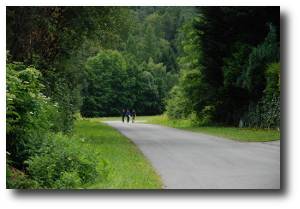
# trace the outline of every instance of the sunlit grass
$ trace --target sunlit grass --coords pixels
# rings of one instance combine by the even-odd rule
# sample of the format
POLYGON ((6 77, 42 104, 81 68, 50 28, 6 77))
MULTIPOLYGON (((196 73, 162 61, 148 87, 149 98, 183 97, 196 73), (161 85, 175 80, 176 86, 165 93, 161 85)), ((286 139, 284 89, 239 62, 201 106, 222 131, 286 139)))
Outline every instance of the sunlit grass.
POLYGON ((131 141, 111 127, 103 123, 99 122, 99 119, 84 119, 76 121, 75 130, 75 135, 79 136, 78 138, 84 139, 86 143, 93 146, 95 152, 100 153, 102 159, 107 160, 110 172, 107 179, 99 181, 90 185, 86 185, 86 188, 93 189, 157 189, 163 187, 159 176, 155 172, 150 163, 131 141))

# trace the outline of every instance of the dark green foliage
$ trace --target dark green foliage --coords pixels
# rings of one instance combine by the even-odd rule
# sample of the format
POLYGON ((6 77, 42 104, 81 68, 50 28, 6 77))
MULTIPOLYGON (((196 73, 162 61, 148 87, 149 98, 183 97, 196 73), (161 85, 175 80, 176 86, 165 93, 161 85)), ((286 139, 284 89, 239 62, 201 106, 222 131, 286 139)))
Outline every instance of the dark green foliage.
POLYGON ((29 178, 27 175, 20 171, 10 166, 6 166, 6 188, 11 189, 16 189, 14 188, 23 189, 35 189, 39 188, 39 183, 29 178))
POLYGON ((249 107, 248 111, 243 118, 244 122, 244 125, 248 127, 263 128, 279 128, 280 126, 280 98, 275 93, 273 96, 263 97, 256 105, 250 104, 249 107))
POLYGON ((251 51, 251 46, 243 43, 237 42, 232 48, 232 53, 230 57, 224 58, 224 64, 223 68, 224 78, 224 86, 225 88, 229 88, 232 86, 239 87, 239 80, 243 72, 243 70, 247 68, 248 62, 248 58, 251 51))
POLYGON ((192 124, 192 125, 197 126, 207 126, 212 125, 214 121, 215 111, 216 111, 214 106, 205 106, 202 110, 200 114, 194 113, 191 114, 190 117, 192 124))
POLYGON ((200 92, 198 92, 204 89, 199 87, 205 83, 201 82, 203 77, 199 69, 201 67, 199 63, 201 58, 201 52, 197 45, 198 37, 197 39, 197 34, 193 28, 194 23, 200 19, 196 18, 195 20, 191 20, 182 25, 180 29, 179 36, 180 43, 179 47, 181 51, 181 56, 178 57, 178 62, 181 70, 178 84, 171 91, 167 101, 167 114, 172 118, 185 118, 189 117, 192 113, 195 114, 194 110, 201 103, 201 99, 196 101, 200 92))
POLYGON ((277 41, 276 32, 274 26, 270 25, 270 31, 265 39, 263 43, 252 49, 251 53, 250 53, 247 65, 244 69, 243 75, 241 83, 245 87, 251 92, 251 99, 256 100, 262 97, 263 91, 266 87, 266 82, 265 71, 268 64, 275 62, 279 60, 279 44, 277 41))
MULTIPOLYGON (((119 57, 126 63, 121 68, 118 66, 110 66, 110 62, 114 62, 113 60, 105 62, 99 69, 87 61, 86 80, 83 91, 84 100, 81 109, 81 113, 85 116, 93 117, 100 116, 119 115, 123 108, 134 108, 139 115, 160 114, 165 110, 165 99, 168 93, 177 81, 178 73, 178 66, 176 59, 179 55, 178 51, 179 31, 180 26, 192 17, 194 10, 193 8, 178 7, 170 8, 169 7, 139 8, 134 7, 128 10, 126 24, 128 24, 127 35, 123 37, 121 33, 115 33, 124 38, 123 44, 116 48, 112 46, 104 47, 115 50, 114 53, 119 53, 119 57), (116 72, 113 74, 110 73, 111 70, 116 72), (115 70, 110 69, 111 67, 115 70)), ((99 47, 97 53, 90 53, 90 59, 95 60, 98 52, 102 53, 103 57, 106 52, 109 58, 110 51, 99 47)), ((103 62, 99 58, 98 62, 103 62)))
POLYGON ((139 63, 146 62, 151 58, 153 59, 154 63, 163 63, 166 67, 167 72, 178 72, 179 68, 176 59, 179 55, 179 46, 178 42, 180 39, 178 38, 179 34, 179 29, 183 23, 191 19, 196 10, 192 7, 152 7, 151 9, 148 7, 140 7, 138 8, 133 8, 135 18, 133 20, 135 24, 129 32, 129 37, 126 46, 126 52, 133 54, 139 63))
MULTIPOLYGON (((89 41, 94 43, 97 42, 96 46, 108 46, 112 48, 120 48, 124 47, 122 43, 127 37, 127 30, 131 23, 127 21, 128 9, 115 7, 7 7, 7 47, 12 61, 20 61, 28 65, 33 65, 39 69, 43 75, 42 82, 45 87, 43 93, 59 104, 60 120, 57 127, 59 127, 61 131, 70 132, 73 126, 73 114, 79 110, 82 103, 80 94, 82 87, 85 83, 85 75, 83 65, 90 53, 83 55, 79 53, 81 47, 89 41)), ((89 48, 88 52, 93 51, 89 48)))
POLYGON ((279 61, 279 11, 277 7, 202 7, 198 11, 198 15, 191 21, 182 26, 183 35, 180 35, 182 55, 178 60, 181 72, 178 85, 171 94, 167 103, 167 112, 170 117, 177 118, 191 117, 198 125, 215 123, 229 125, 238 125, 240 120, 246 120, 247 126, 264 127, 278 127, 280 119, 278 82, 279 78, 279 66, 273 65, 270 69, 269 64, 279 61), (188 117, 186 111, 188 106, 190 110, 188 117))
POLYGON ((75 145, 70 138, 59 134, 50 134, 61 129, 59 127, 59 105, 53 102, 42 94, 43 85, 40 84, 41 73, 33 67, 27 67, 21 63, 9 63, 7 66, 7 129, 7 150, 9 162, 7 168, 7 188, 73 188, 89 182, 93 182, 99 175, 106 176, 108 171, 103 163, 100 167, 101 172, 97 171, 98 164, 103 160, 97 156, 93 155, 87 150, 75 145))
POLYGON ((93 116, 97 116, 118 115, 120 110, 122 109, 123 105, 129 106, 130 99, 130 95, 127 86, 128 86, 129 78, 126 71, 126 63, 123 57, 119 52, 115 51, 108 50, 99 52, 96 56, 88 59, 86 65, 86 69, 88 76, 88 86, 86 90, 85 100, 82 107, 82 111, 83 116, 89 117, 93 116))
POLYGON ((164 99, 167 93, 174 83, 175 77, 170 73, 166 72, 166 67, 161 63, 155 64, 151 57, 148 62, 138 66, 135 60, 127 54, 124 55, 117 51, 113 50, 103 50, 95 56, 88 59, 86 64, 87 80, 87 86, 84 90, 84 100, 81 109, 82 115, 86 117, 93 117, 119 115, 123 109, 129 108, 138 110, 138 114, 154 114, 161 113, 164 109, 164 99))
POLYGON ((273 63, 269 64, 265 72, 266 76, 266 87, 264 91, 264 95, 260 101, 255 105, 249 105, 249 111, 245 115, 243 119, 245 120, 245 125, 250 127, 271 128, 280 128, 280 63, 273 63))
POLYGON ((271 95, 272 96, 274 94, 278 96, 280 95, 280 63, 270 63, 267 68, 265 73, 266 75, 266 87, 264 92, 267 96, 271 95))

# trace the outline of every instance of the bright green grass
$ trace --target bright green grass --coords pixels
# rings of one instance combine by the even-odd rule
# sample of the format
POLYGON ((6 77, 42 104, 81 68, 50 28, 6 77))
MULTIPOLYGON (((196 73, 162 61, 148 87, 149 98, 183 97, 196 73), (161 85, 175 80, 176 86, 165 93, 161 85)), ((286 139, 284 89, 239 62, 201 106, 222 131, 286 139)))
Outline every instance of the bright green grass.
POLYGON ((106 117, 96 118, 93 120, 106 121, 121 121, 122 120, 121 116, 119 117, 106 117))
MULTIPOLYGON (((171 120, 165 115, 159 115, 157 116, 141 116, 136 118, 136 120, 142 120, 146 123, 158 124, 175 128, 178 128, 186 130, 208 134, 227 138, 242 141, 251 141, 255 142, 262 141, 271 141, 280 139, 280 131, 272 129, 269 130, 265 129, 252 129, 248 128, 226 127, 194 127, 189 120, 171 120)), ((109 120, 121 120, 117 117, 113 117, 109 120)), ((105 120, 103 117, 101 120, 105 120)))
POLYGON ((93 149, 90 151, 100 153, 100 157, 108 162, 110 171, 107 179, 93 183, 92 185, 86 185, 86 188, 93 189, 158 189, 163 187, 159 176, 157 175, 149 162, 131 141, 114 129, 105 124, 101 123, 98 119, 84 119, 82 120, 78 120, 75 125, 75 135, 79 136, 78 138, 84 139, 85 143, 89 146, 92 145, 93 149))

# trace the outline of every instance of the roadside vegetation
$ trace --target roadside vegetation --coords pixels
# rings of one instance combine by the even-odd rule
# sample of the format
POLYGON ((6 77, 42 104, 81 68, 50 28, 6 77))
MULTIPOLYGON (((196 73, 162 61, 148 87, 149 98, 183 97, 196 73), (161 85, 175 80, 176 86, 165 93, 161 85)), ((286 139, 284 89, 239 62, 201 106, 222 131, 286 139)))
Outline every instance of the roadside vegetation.
POLYGON ((162 188, 162 183, 159 176, 155 172, 150 163, 131 141, 112 128, 96 120, 84 119, 80 119, 76 121, 73 134, 68 136, 64 136, 60 134, 52 135, 42 141, 43 145, 36 151, 35 155, 31 156, 26 162, 28 167, 25 173, 15 168, 7 166, 7 188, 23 188, 70 189, 158 189, 162 188))
POLYGON ((193 19, 191 24, 187 24, 182 29, 186 31, 183 41, 183 53, 178 59, 180 70, 179 81, 172 89, 166 101, 166 113, 170 119, 189 119, 197 126, 215 126, 213 125, 256 128, 273 128, 278 129, 280 125, 280 53, 279 7, 259 8, 255 7, 205 7, 199 9, 200 15, 193 19))
MULTIPOLYGON (((196 126, 192 120, 188 119, 171 119, 166 115, 159 115, 155 116, 137 116, 136 120, 145 123, 155 124, 191 131, 212 135, 240 141, 251 142, 264 142, 271 141, 280 140, 280 131, 276 129, 249 128, 230 127, 220 126, 196 126)), ((98 119, 101 121, 119 121, 122 119, 119 117, 104 117, 98 119)))
POLYGON ((220 126, 195 126, 192 120, 186 119, 174 120, 170 119, 165 115, 160 115, 158 116, 150 116, 138 117, 137 121, 138 120, 143 120, 147 123, 157 124, 186 130, 207 134, 212 135, 223 137, 230 139, 241 141, 256 142, 262 142, 280 140, 280 131, 276 129, 249 128, 228 127, 220 126))
POLYGON ((100 177, 93 182, 85 185, 84 188, 97 189, 157 189, 162 188, 162 183, 160 178, 156 173, 149 162, 136 146, 128 139, 110 126, 100 122, 96 119, 84 119, 76 122, 74 134, 83 142, 84 146, 88 147, 89 152, 96 152, 100 165, 100 175, 101 173, 101 168, 105 175, 104 179, 100 177))
MULTIPOLYGON (((91 119, 88 123, 80 117, 96 118, 120 115, 123 108, 135 109, 138 115, 167 115, 167 119, 163 118, 152 118, 152 122, 179 128, 188 128, 214 134, 226 134, 229 138, 239 133, 238 139, 253 140, 270 140, 277 137, 261 136, 257 133, 275 133, 280 127, 280 14, 279 7, 57 7, 6 7, 6 124, 7 188, 77 188, 96 185, 100 187, 155 187, 159 185, 139 153, 132 147, 126 146, 134 155, 124 159, 130 161, 139 160, 135 167, 118 168, 124 173, 108 169, 122 166, 112 156, 116 150, 105 149, 95 146, 101 140, 106 147, 111 139, 103 137, 112 130, 100 124, 98 133, 88 127, 97 124, 91 119), (131 173, 137 168, 146 177, 136 176, 138 182, 131 182, 131 173), (214 129, 214 127, 247 127, 248 133, 242 129, 232 128, 214 129), (82 131, 90 138, 79 135, 77 131, 81 126, 85 126, 82 131), (82 142, 82 137, 93 144, 82 142), (120 178, 123 173, 127 180, 120 178), (111 183, 107 180, 111 174, 111 183), (266 128, 270 131, 259 131, 266 128)), ((130 154, 119 150, 120 155, 130 154)))

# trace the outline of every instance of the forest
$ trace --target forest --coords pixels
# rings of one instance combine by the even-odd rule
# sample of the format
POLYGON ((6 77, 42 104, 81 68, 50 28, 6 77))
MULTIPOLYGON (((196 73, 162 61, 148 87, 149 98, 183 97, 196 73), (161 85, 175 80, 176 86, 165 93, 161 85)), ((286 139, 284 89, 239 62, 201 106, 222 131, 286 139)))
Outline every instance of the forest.
POLYGON ((123 108, 135 109, 138 115, 157 115, 164 114, 172 120, 189 119, 194 126, 220 126, 243 127, 262 129, 280 129, 280 7, 154 7, 6 7, 6 126, 7 172, 7 183, 8 187, 29 188, 66 188, 94 181, 97 172, 107 173, 105 160, 100 166, 94 161, 96 157, 88 152, 77 152, 74 144, 65 140, 71 137, 74 131, 74 125, 79 118, 92 118, 112 116, 120 116, 123 108), (14 180, 19 173, 19 181, 14 180), (72 156, 72 161, 66 156, 72 156))

